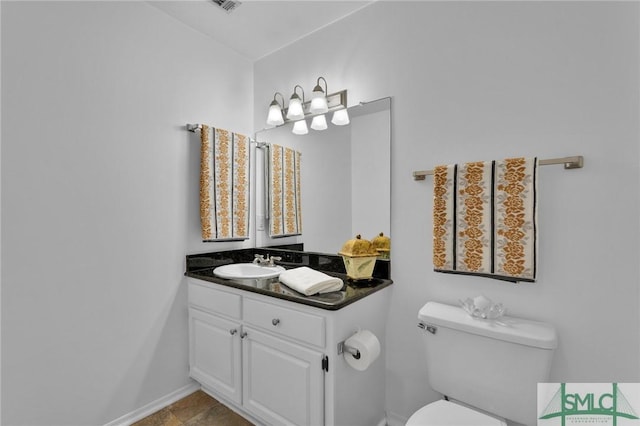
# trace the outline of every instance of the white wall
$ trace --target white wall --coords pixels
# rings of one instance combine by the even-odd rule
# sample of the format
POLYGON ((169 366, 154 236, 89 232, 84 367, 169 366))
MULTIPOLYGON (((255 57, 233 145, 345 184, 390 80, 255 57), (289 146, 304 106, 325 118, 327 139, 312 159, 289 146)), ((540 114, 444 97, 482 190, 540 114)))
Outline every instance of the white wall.
POLYGON ((639 272, 639 184, 638 153, 639 25, 638 2, 572 2, 378 2, 255 63, 255 128, 260 128, 273 92, 299 84, 310 88, 319 74, 326 78, 330 92, 348 88, 350 103, 393 95, 392 200, 393 293, 387 339, 387 408, 392 421, 406 419, 416 408, 438 397, 427 386, 416 312, 428 299, 457 304, 457 299, 482 293, 505 304, 511 314, 550 322, 556 324, 561 340, 552 369, 551 381, 581 382, 640 381, 639 272), (440 274, 431 271, 431 181, 414 182, 410 173, 439 164, 520 156, 558 157, 568 155, 584 155, 585 169, 566 171, 557 166, 540 169, 540 269, 537 283, 515 285, 489 279, 440 274))
POLYGON ((252 63, 143 2, 2 2, 2 425, 102 425, 191 383, 188 377, 186 288, 183 283, 185 253, 214 250, 221 246, 200 243, 198 201, 199 137, 184 130, 185 123, 203 122, 248 134, 252 133, 252 63))

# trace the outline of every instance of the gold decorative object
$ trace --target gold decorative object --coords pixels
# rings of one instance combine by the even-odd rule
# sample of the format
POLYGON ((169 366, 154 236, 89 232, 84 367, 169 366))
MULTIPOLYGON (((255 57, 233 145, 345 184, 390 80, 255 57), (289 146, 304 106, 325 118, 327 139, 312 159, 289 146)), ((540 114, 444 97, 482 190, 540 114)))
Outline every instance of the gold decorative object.
POLYGON ((377 253, 379 258, 386 259, 390 259, 390 238, 384 235, 383 232, 380 232, 379 235, 372 239, 372 245, 374 249, 375 249, 377 253))
POLYGON ((369 240, 362 239, 361 235, 357 235, 355 239, 348 240, 343 246, 341 250, 338 254, 342 256, 348 277, 354 280, 371 279, 378 253, 369 240))

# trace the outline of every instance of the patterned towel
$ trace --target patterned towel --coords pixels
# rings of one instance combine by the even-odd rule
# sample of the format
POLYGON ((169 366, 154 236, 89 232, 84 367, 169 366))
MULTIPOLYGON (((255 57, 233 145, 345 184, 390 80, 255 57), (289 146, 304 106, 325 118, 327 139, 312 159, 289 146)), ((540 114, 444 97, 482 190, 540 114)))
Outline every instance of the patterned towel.
POLYGON ((460 165, 437 166, 434 171, 433 242, 433 262, 435 271, 478 275, 511 281, 535 281, 537 256, 537 159, 513 158, 497 161, 468 163, 460 165))
POLYGON ((250 139, 246 136, 224 130, 202 125, 201 136, 200 208, 203 241, 245 240, 249 238, 249 145, 250 139))
POLYGON ((301 153, 289 148, 274 144, 271 144, 269 149, 270 179, 269 185, 270 199, 270 237, 281 237, 295 235, 300 235, 302 231, 300 166, 301 153))

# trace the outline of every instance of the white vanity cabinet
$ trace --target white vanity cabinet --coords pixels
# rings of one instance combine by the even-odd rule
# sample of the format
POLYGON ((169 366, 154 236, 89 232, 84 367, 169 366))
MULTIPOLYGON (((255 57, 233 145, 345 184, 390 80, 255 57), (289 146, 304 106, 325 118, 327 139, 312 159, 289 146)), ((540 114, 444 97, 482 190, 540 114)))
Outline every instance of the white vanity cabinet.
POLYGON ((384 288, 337 310, 327 310, 216 283, 188 277, 189 295, 190 376, 202 384, 202 389, 259 425, 317 426, 326 425, 374 426, 385 422, 384 405, 384 353, 366 370, 361 372, 350 368, 338 351, 338 344, 361 328, 374 331, 384 349, 384 332, 390 288, 384 288))
POLYGON ((324 373, 322 369, 322 352, 304 347, 270 335, 246 326, 242 357, 243 387, 243 407, 250 413, 274 425, 323 425, 324 373))
POLYGON ((240 403, 242 395, 241 368, 241 342, 237 336, 241 329, 240 324, 217 316, 202 312, 196 309, 191 309, 189 313, 190 327, 190 373, 193 378, 219 392, 232 402, 240 403))
POLYGON ((189 286, 189 336, 190 376, 203 384, 214 389, 230 401, 237 403, 242 402, 242 378, 241 341, 238 336, 242 333, 241 316, 241 297, 227 292, 218 291, 197 284, 189 286))

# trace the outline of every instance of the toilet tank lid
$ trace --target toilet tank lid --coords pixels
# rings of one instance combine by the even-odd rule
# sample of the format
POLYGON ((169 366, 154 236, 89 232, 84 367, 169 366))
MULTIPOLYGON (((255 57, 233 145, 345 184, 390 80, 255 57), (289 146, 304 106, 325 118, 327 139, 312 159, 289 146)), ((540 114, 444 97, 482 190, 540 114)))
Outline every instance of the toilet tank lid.
POLYGON ((460 307, 429 301, 419 311, 418 318, 424 323, 458 330, 500 340, 545 349, 553 349, 557 347, 557 334, 554 326, 550 324, 508 316, 504 316, 496 320, 486 320, 473 318, 460 307))

